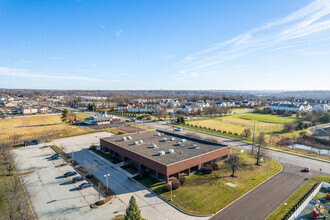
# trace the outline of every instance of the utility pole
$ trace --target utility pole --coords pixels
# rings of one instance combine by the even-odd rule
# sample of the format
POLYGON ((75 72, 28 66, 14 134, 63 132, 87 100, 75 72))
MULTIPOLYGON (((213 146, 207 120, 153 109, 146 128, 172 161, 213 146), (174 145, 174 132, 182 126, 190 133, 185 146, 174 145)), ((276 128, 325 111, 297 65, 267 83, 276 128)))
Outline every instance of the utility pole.
POLYGON ((44 146, 46 147, 47 140, 47 136, 46 123, 46 119, 44 119, 44 123, 45 133, 45 141, 44 146))
POLYGON ((255 131, 256 127, 254 122, 253 134, 252 147, 252 155, 254 151, 254 145, 255 135, 255 131))

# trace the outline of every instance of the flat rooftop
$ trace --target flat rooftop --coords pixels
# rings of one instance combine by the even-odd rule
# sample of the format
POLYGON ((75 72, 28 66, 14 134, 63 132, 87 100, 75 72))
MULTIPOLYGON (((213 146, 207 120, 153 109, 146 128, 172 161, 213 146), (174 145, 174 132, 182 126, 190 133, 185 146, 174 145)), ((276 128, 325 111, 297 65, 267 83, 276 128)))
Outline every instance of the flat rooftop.
POLYGON ((147 158, 155 161, 164 165, 168 165, 188 159, 227 147, 228 146, 224 145, 207 141, 189 137, 177 134, 172 134, 168 132, 156 131, 147 131, 139 133, 120 135, 110 137, 102 138, 102 140, 114 144, 119 147, 123 148, 147 158), (124 141, 123 142, 122 138, 130 136, 133 139, 124 141), (186 139, 180 147, 177 143, 182 139, 186 139), (140 140, 144 141, 141 144, 134 145, 134 143, 140 140), (159 151, 163 151, 166 153, 163 155, 159 155, 159 151), (169 153, 170 148, 174 150, 174 153, 169 153), (152 148, 153 144, 157 146, 156 148, 152 148), (192 147, 197 144, 197 149, 192 147), (163 139, 166 138, 166 141, 163 139))

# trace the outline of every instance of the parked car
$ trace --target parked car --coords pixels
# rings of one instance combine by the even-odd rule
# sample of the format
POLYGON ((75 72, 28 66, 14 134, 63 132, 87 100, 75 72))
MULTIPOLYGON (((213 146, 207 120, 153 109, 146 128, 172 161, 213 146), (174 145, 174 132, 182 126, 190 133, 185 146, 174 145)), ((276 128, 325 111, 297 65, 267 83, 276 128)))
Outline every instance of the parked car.
POLYGON ((183 129, 179 128, 175 128, 174 131, 181 131, 183 129))
POLYGON ((90 183, 84 183, 79 185, 79 189, 82 189, 87 188, 92 186, 92 184, 90 183))
POLYGON ((304 170, 306 172, 310 172, 311 170, 311 168, 309 167, 305 167, 304 170))
POLYGON ((80 177, 75 177, 72 179, 72 183, 74 183, 82 181, 85 179, 83 176, 78 176, 80 177))
POLYGON ((59 154, 55 154, 51 156, 51 159, 55 160, 60 159, 61 159, 61 156, 59 154))
POLYGON ((65 173, 64 176, 66 177, 73 176, 77 174, 77 172, 70 171, 70 172, 65 173))

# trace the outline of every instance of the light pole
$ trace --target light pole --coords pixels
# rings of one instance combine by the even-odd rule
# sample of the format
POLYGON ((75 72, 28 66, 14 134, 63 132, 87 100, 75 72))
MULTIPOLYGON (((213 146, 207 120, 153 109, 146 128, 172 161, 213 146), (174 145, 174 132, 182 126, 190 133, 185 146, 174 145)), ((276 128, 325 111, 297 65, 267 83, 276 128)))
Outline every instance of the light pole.
POLYGON ((104 176, 106 179, 107 193, 108 191, 109 185, 108 187, 109 183, 109 180, 108 179, 110 175, 111 174, 105 174, 104 176))
POLYGON ((172 182, 169 182, 169 184, 171 187, 171 197, 170 201, 172 201, 172 182))

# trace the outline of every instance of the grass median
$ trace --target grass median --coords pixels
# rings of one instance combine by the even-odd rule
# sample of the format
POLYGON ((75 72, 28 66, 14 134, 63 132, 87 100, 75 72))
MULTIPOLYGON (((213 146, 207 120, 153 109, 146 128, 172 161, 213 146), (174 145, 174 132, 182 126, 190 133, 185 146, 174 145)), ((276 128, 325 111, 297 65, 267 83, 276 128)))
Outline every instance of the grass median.
MULTIPOLYGON (((215 171, 211 174, 204 174, 200 172, 187 176, 187 180, 186 184, 178 189, 173 191, 173 198, 171 202, 172 204, 181 210, 188 213, 198 215, 209 215, 215 213, 263 182, 268 178, 280 171, 282 167, 278 162, 270 159, 265 159, 264 163, 260 166, 255 165, 255 160, 251 154, 243 153, 239 156, 244 164, 237 172, 237 178, 230 177, 231 171, 223 164, 220 165, 220 170, 215 171), (230 186, 225 183, 231 183, 237 185, 234 187, 230 186)), ((164 199, 169 201, 171 197, 171 193, 163 190, 164 183, 150 177, 139 181, 144 185, 164 199)))

